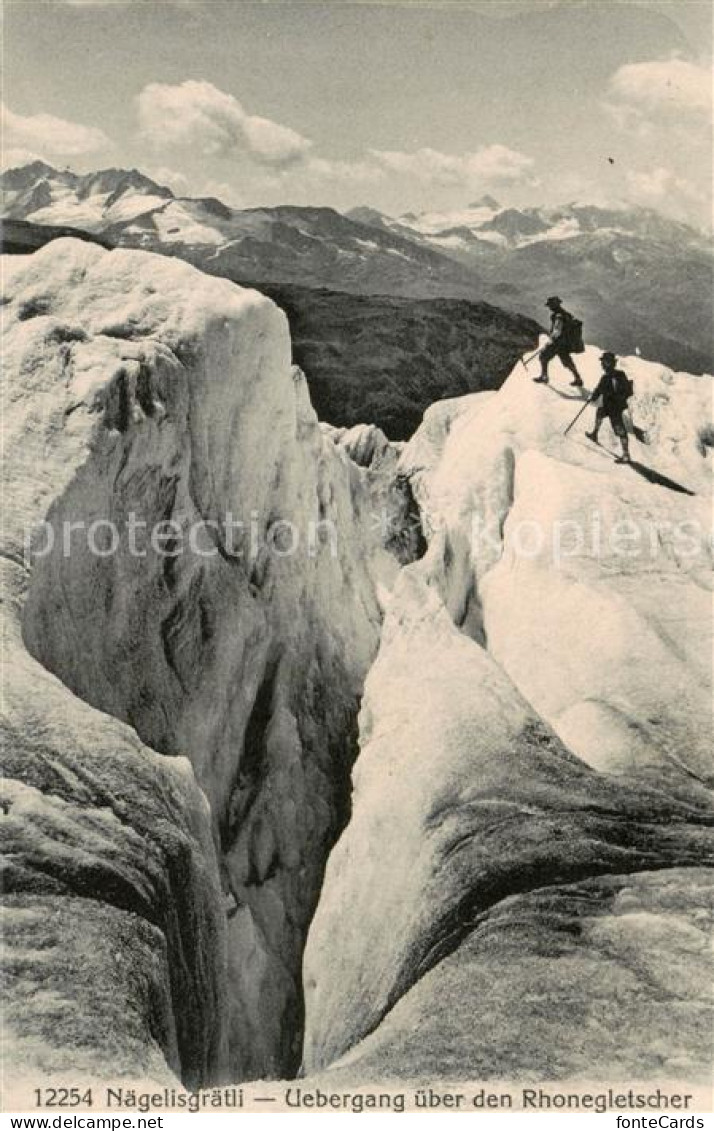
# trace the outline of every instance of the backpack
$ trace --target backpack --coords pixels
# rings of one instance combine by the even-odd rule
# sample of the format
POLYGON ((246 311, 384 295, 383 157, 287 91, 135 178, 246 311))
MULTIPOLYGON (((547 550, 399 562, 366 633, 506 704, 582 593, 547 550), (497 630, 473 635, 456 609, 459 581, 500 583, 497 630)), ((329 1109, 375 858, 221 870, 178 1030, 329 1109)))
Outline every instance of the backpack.
POLYGON ((564 344, 569 354, 578 354, 583 353, 585 349, 583 339, 583 323, 568 312, 563 309, 564 321, 563 332, 564 344))
POLYGON ((614 378, 612 391, 609 396, 611 400, 619 402, 625 408, 629 399, 634 395, 634 382, 621 369, 615 369, 611 375, 614 378))

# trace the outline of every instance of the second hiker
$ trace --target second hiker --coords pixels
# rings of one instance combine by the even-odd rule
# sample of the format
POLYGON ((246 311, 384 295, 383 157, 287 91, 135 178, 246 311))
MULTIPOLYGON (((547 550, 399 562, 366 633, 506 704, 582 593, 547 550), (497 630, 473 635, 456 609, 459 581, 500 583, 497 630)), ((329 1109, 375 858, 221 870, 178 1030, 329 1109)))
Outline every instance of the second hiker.
POLYGON ((590 396, 590 400, 603 399, 597 409, 593 432, 586 432, 586 436, 594 442, 598 442, 598 431, 604 419, 609 419, 613 432, 619 437, 622 447, 623 455, 617 459, 617 463, 630 463, 629 442, 623 415, 628 406, 627 401, 633 394, 633 383, 622 370, 616 368, 617 358, 612 352, 607 351, 600 356, 604 374, 590 396))
POLYGON ((563 366, 573 374, 571 385, 582 388, 583 382, 571 355, 574 352, 582 352, 582 342, 574 342, 573 337, 582 333, 582 325, 567 311, 563 308, 561 300, 557 295, 548 298, 545 305, 551 310, 551 319, 550 340, 540 352, 541 374, 533 380, 537 383, 548 383, 548 363, 557 356, 563 366))

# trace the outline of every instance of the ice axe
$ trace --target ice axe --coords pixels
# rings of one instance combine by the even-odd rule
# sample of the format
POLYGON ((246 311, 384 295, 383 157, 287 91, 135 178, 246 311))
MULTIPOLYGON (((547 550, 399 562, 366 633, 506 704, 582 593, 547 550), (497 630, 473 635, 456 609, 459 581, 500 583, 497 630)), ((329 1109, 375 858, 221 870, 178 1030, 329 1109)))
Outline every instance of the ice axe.
POLYGON ((593 400, 592 396, 589 396, 582 407, 564 431, 563 435, 567 435, 570 430, 593 400))
POLYGON ((540 346, 531 356, 524 360, 523 358, 520 359, 525 368, 526 366, 540 354, 541 350, 540 346))

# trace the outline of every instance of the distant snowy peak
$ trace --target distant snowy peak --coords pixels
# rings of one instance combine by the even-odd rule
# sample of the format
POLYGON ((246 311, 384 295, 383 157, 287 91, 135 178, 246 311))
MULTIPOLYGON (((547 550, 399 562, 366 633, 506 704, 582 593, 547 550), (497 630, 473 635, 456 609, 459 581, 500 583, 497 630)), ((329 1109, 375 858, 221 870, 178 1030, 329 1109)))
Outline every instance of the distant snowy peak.
POLYGON ((538 241, 557 241, 604 231, 651 240, 671 240, 674 236, 688 244, 702 244, 705 238, 693 228, 666 218, 654 211, 638 207, 604 208, 593 205, 573 203, 558 207, 502 208, 493 197, 486 196, 464 209, 442 212, 407 213, 393 220, 381 216, 381 222, 403 233, 410 230, 415 237, 445 248, 466 250, 474 240, 487 241, 507 249, 516 249, 538 241))
POLYGON ((38 160, 23 166, 11 168, 3 173, 1 178, 3 190, 7 192, 17 192, 26 190, 33 187, 36 183, 44 178, 60 175, 53 167, 42 161, 38 160))
POLYGON ((425 235, 439 235, 445 231, 457 228, 479 229, 498 213, 498 204, 495 208, 490 204, 482 200, 463 209, 451 211, 430 211, 417 214, 409 213, 396 219, 397 224, 407 226, 425 235))
POLYGON ((361 223, 387 227, 392 222, 390 217, 376 209, 369 206, 359 206, 346 211, 345 216, 349 219, 361 223))
POLYGON ((485 194, 477 201, 469 205, 469 208, 475 209, 484 208, 488 208, 494 211, 498 211, 502 208, 497 200, 490 194, 485 194))
POLYGON ((59 170, 39 160, 28 165, 6 171, 0 179, 3 201, 3 214, 9 217, 47 224, 70 224, 89 230, 99 230, 119 221, 125 221, 164 204, 174 196, 168 187, 160 185, 136 169, 128 170, 111 168, 85 174, 77 174, 68 169, 59 170))
MULTIPOLYGON (((117 218, 124 236, 142 246, 153 247, 157 241, 161 244, 182 244, 194 246, 222 246, 229 240, 223 221, 230 221, 231 211, 217 201, 185 198, 173 198, 158 205, 150 204, 138 214, 126 218, 130 223, 121 224, 122 217, 117 218)), ((109 235, 114 235, 110 227, 109 235)))

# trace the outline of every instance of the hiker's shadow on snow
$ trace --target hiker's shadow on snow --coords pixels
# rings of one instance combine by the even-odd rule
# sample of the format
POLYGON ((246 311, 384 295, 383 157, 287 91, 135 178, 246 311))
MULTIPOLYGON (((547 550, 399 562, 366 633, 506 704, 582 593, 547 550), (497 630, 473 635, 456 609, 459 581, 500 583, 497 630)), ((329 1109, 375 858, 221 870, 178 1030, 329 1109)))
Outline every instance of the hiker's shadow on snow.
POLYGON ((697 494, 685 486, 663 475, 652 468, 633 460, 629 466, 649 482, 655 484, 662 486, 673 491, 691 496, 697 494))
POLYGON ((581 392, 565 392, 550 384, 548 388, 558 396, 563 399, 584 403, 587 399, 589 395, 589 391, 586 389, 581 390, 581 392))

